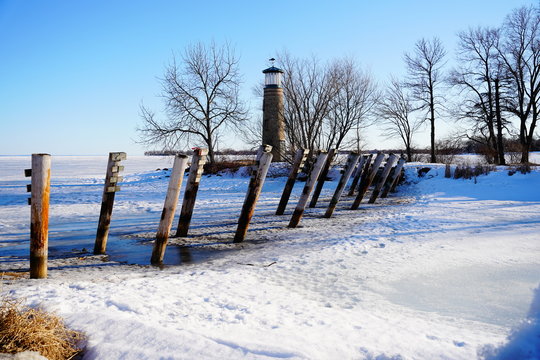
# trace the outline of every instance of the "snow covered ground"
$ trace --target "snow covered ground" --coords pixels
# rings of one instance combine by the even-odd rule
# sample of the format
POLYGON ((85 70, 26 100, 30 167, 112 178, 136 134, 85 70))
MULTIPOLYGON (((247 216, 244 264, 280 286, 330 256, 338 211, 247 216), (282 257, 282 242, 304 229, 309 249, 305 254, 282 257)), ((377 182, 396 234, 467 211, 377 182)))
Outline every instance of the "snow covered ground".
MULTIPOLYGON (((48 280, 3 279, 0 290, 61 314, 71 326, 88 334, 86 359, 256 359, 279 358, 304 359, 507 359, 540 358, 540 170, 511 176, 504 169, 473 180, 444 179, 444 166, 435 166, 421 179, 415 170, 423 164, 409 164, 407 170, 409 183, 400 187, 399 192, 372 205, 364 204, 356 211, 347 210, 353 199, 343 199, 331 220, 321 217, 338 181, 327 182, 317 208, 308 210, 297 229, 286 228, 301 187, 298 183, 285 216, 273 216, 285 181, 283 177, 268 177, 245 243, 231 244, 248 181, 247 176, 203 176, 189 239, 171 239, 163 269, 148 265, 167 186, 166 167, 171 166, 172 158, 128 157, 122 190, 117 194, 108 247, 109 256, 91 256, 99 210, 106 157, 53 157, 50 221, 50 267, 48 280)), ((0 157, 0 271, 27 270, 29 213, 22 170, 29 167, 29 157, 0 157)))

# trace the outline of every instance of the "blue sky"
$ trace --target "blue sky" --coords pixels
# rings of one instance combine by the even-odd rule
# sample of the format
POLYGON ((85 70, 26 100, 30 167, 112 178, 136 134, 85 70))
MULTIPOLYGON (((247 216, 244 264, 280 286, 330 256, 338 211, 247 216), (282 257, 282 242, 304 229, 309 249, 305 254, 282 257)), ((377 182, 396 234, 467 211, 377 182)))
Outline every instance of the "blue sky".
MULTIPOLYGON (((140 102, 158 111, 161 107, 159 78, 172 53, 180 53, 186 45, 199 41, 221 43, 228 41, 233 44, 241 58, 240 70, 243 75, 242 97, 255 109, 261 106, 251 92, 251 88, 262 80, 262 71, 268 64, 267 59, 283 48, 298 57, 316 56, 324 61, 337 57, 350 56, 372 71, 377 81, 384 82, 390 74, 404 75, 403 53, 412 49, 416 41, 422 37, 438 36, 446 46, 451 61, 456 40, 456 33, 471 26, 498 26, 513 8, 537 3, 530 0, 376 1, 212 1, 140 1, 0 0, 0 155, 26 154, 41 152, 56 154, 103 154, 112 151, 125 151, 129 154, 142 154, 146 148, 135 142, 140 102)), ((368 148, 381 144, 380 130, 373 128, 366 135, 368 148)), ((239 141, 231 136, 225 138, 222 147, 244 147, 239 141)), ((399 145, 397 140, 384 142, 387 146, 399 145)), ((428 145, 421 137, 418 145, 428 145)))

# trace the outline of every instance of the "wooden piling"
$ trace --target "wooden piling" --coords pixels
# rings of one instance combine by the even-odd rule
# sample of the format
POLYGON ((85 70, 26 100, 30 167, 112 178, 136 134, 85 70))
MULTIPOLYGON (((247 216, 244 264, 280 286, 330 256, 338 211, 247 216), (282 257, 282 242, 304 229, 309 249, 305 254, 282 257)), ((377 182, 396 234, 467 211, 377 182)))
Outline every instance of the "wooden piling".
POLYGON ((372 154, 369 155, 363 155, 360 159, 357 166, 356 171, 354 175, 353 180, 349 189, 347 196, 351 196, 355 194, 354 193, 362 175, 364 170, 364 166, 367 160, 371 161, 372 154))
POLYGON ((395 180, 390 189, 390 192, 395 192, 396 190, 397 185, 399 184, 401 180, 404 176, 404 169, 402 168, 395 180))
POLYGON ((260 194, 272 159, 272 146, 268 145, 262 145, 259 149, 257 157, 257 164, 252 169, 252 175, 249 183, 247 192, 238 222, 238 224, 234 239, 235 244, 241 242, 244 240, 260 194))
POLYGON ((383 196, 385 192, 388 188, 389 191, 389 187, 393 178, 396 173, 397 166, 397 162, 396 165, 392 167, 382 187, 379 197, 381 198, 385 198, 387 196, 383 196))
POLYGON ((350 196, 354 195, 354 192, 359 190, 362 186, 362 185, 366 180, 368 175, 371 168, 371 163, 373 156, 373 154, 368 154, 370 155, 365 155, 360 161, 362 167, 363 168, 359 169, 360 173, 356 174, 359 178, 359 180, 355 184, 353 179, 353 184, 351 184, 351 188, 349 190, 348 196, 350 196))
POLYGON ((328 152, 326 161, 324 166, 320 173, 312 196, 309 205, 310 208, 314 208, 316 205, 321 192, 325 182, 332 162, 336 152, 336 149, 330 149, 328 152))
POLYGON ((283 215, 290 197, 292 191, 296 180, 298 175, 302 170, 303 166, 308 155, 309 151, 308 149, 298 149, 295 155, 293 164, 286 183, 275 215, 283 215))
POLYGON ((324 165, 327 158, 327 153, 319 150, 316 161, 312 169, 304 187, 302 193, 295 209, 290 220, 288 227, 295 228, 299 223, 302 217, 306 207, 308 200, 310 194, 314 187, 320 173, 324 165))
MULTIPOLYGON (((324 217, 329 218, 331 217, 339 201, 347 183, 349 180, 355 167, 361 156, 360 154, 353 152, 349 154, 344 170, 343 174, 339 182, 332 198, 324 216, 324 217)), ((359 172, 363 169, 359 168, 359 172)))
POLYGON ((451 168, 450 164, 446 164, 445 167, 445 173, 444 177, 446 178, 450 178, 452 177, 451 168))
POLYGON ((373 204, 376 200, 382 188, 385 183, 390 172, 391 171, 396 159, 396 155, 394 154, 390 154, 388 158, 385 166, 382 172, 379 180, 376 184, 374 188, 368 203, 373 204))
POLYGON ((163 209, 162 212, 151 257, 151 264, 158 265, 162 263, 165 252, 170 230, 172 225, 181 187, 187 164, 188 157, 185 155, 176 155, 174 161, 163 209))
POLYGON ((27 185, 27 191, 31 191, 31 197, 29 201, 31 208, 30 245, 30 278, 35 279, 40 279, 47 278, 48 246, 49 199, 50 195, 51 161, 51 156, 48 154, 32 154, 31 164, 33 168, 29 171, 25 169, 25 176, 31 176, 31 184, 29 188, 27 185))
POLYGON ((364 176, 361 179, 358 193, 351 207, 352 210, 357 210, 367 190, 373 181, 377 173, 378 169, 384 158, 384 154, 382 152, 378 152, 376 157, 372 165, 370 170, 365 170, 364 176))
POLYGON ((381 196, 381 198, 385 198, 389 195, 388 194, 393 187, 394 183, 397 182, 398 179, 401 174, 401 171, 405 163, 405 158, 401 157, 398 161, 398 162, 393 172, 386 183, 383 189, 381 196))
POLYGON ((119 172, 123 170, 124 167, 119 165, 121 161, 126 159, 126 152, 111 152, 109 155, 107 167, 101 207, 94 249, 94 255, 105 254, 114 202, 115 194, 121 188, 116 184, 122 181, 122 178, 118 176, 119 172))
POLYGON ((199 148, 194 150, 187 183, 185 191, 178 225, 175 237, 183 237, 187 236, 192 217, 197 195, 200 182, 203 172, 204 165, 206 161, 206 157, 208 153, 208 149, 203 149, 199 148))

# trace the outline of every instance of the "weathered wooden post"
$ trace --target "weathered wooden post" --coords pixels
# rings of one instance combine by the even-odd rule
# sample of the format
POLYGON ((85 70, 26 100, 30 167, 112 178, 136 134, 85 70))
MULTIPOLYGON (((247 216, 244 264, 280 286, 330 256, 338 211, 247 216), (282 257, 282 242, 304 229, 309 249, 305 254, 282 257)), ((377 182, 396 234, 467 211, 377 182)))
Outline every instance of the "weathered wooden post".
POLYGON ((31 197, 27 200, 31 206, 30 247, 30 278, 35 279, 40 279, 47 278, 48 246, 49 199, 50 195, 51 161, 51 156, 48 154, 32 154, 31 163, 32 169, 25 169, 25 176, 31 177, 31 185, 27 185, 27 191, 31 192, 31 197))
POLYGON ((309 175, 298 202, 290 220, 288 227, 295 228, 299 223, 302 217, 306 207, 308 200, 310 194, 317 180, 322 168, 324 165, 327 158, 327 153, 323 151, 319 151, 317 157, 316 161, 309 175))
POLYGON ((346 165, 345 164, 344 172, 339 182, 332 198, 324 216, 324 217, 329 218, 331 217, 336 207, 348 181, 351 176, 356 164, 361 156, 360 154, 353 152, 349 154, 346 165))
POLYGON ((330 149, 328 152, 326 162, 324 166, 319 175, 317 183, 313 192, 309 206, 310 208, 314 208, 316 205, 321 192, 325 182, 332 162, 336 152, 336 149, 330 149))
POLYGON ((445 173, 444 177, 446 178, 450 178, 452 177, 450 164, 447 163, 445 166, 445 173))
POLYGON ((348 194, 351 194, 351 190, 354 194, 354 190, 359 190, 362 188, 362 184, 366 182, 371 168, 371 163, 373 156, 373 154, 368 154, 370 155, 365 156, 365 161, 363 162, 363 166, 361 170, 360 179, 358 183, 357 183, 353 189, 351 185, 351 189, 348 194))
POLYGON ((385 183, 390 172, 391 171, 396 159, 396 155, 394 154, 390 154, 388 158, 385 166, 379 180, 375 186, 368 202, 369 203, 371 204, 375 202, 382 188, 385 183))
POLYGON ((238 222, 238 226, 235 234, 234 241, 236 243, 242 242, 244 240, 260 194, 272 159, 272 146, 268 145, 262 145, 259 149, 257 157, 257 163, 252 169, 252 175, 249 183, 247 192, 238 222))
POLYGON ((402 168, 395 180, 390 189, 390 192, 395 192, 396 190, 396 188, 400 181, 404 176, 404 169, 402 168))
POLYGON ((109 155, 106 173, 104 188, 100 213, 94 249, 94 255, 105 254, 114 202, 115 194, 121 188, 116 184, 122 181, 122 177, 117 175, 125 168, 119 165, 121 161, 126 159, 126 152, 111 152, 109 155))
POLYGON ((206 157, 208 153, 208 149, 197 148, 194 151, 188 177, 188 181, 186 185, 177 231, 175 237, 183 237, 187 236, 194 209, 199 186, 201 179, 205 162, 206 162, 206 157))
POLYGON ((365 171, 365 177, 363 176, 361 180, 358 193, 351 207, 352 210, 357 210, 364 196, 376 175, 379 167, 382 162, 384 158, 384 154, 382 152, 378 152, 376 157, 372 165, 370 170, 365 171))
POLYGON ((384 186, 381 196, 381 198, 386 198, 388 195, 394 184, 400 176, 401 175, 401 171, 405 163, 405 158, 401 157, 398 162, 391 176, 384 186))
POLYGON ((283 192, 277 209, 275 215, 283 215, 290 197, 292 191, 296 180, 298 175, 302 170, 303 166, 308 155, 309 151, 308 149, 298 149, 295 155, 293 164, 286 183, 283 192))
POLYGON ((151 257, 151 264, 157 265, 162 263, 171 227, 173 220, 184 175, 187 164, 188 157, 185 155, 176 155, 174 161, 173 167, 161 216, 151 257))
POLYGON ((372 154, 368 154, 370 155, 364 155, 361 157, 359 162, 357 166, 356 172, 350 187, 347 195, 350 196, 354 195, 355 190, 358 185, 358 183, 364 171, 364 167, 366 163, 369 159, 369 163, 371 162, 372 154))

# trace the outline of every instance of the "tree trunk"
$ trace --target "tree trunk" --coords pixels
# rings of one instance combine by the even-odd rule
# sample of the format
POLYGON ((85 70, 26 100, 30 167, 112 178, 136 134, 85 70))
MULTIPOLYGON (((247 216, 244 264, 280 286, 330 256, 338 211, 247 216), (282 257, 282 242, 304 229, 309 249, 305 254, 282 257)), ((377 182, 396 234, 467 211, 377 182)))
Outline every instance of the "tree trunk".
POLYGON ((522 164, 526 164, 529 163, 529 154, 530 144, 527 144, 526 142, 521 144, 522 146, 522 153, 521 162, 522 164))
POLYGON ((213 165, 215 162, 215 157, 213 144, 212 139, 210 133, 207 139, 206 138, 206 142, 208 149, 208 153, 207 157, 208 159, 208 163, 213 165))
POLYGON ((429 91, 430 101, 429 105, 430 109, 430 114, 431 118, 430 121, 431 129, 430 133, 431 141, 431 157, 430 162, 432 163, 436 163, 435 144, 435 109, 434 88, 432 80, 432 75, 430 70, 429 79, 429 91))
POLYGON ((430 162, 432 163, 436 163, 435 144, 435 119, 434 108, 432 104, 431 109, 431 117, 430 121, 431 125, 431 149, 430 156, 431 154, 430 162))
POLYGON ((407 145, 406 148, 407 161, 410 162, 412 162, 412 149, 410 145, 407 145))
POLYGON ((503 130, 502 123, 502 119, 500 103, 499 83, 499 79, 495 79, 495 107, 497 126, 497 141, 498 165, 504 165, 506 164, 505 160, 504 151, 503 137, 502 130, 503 130))

